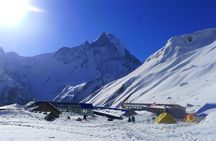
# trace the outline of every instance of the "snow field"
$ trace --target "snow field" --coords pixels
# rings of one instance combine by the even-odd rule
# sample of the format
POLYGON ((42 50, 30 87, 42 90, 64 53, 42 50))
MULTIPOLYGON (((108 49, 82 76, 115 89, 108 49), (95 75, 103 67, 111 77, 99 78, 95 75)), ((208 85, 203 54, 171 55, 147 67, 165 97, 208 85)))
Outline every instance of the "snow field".
POLYGON ((126 117, 122 120, 115 120, 108 123, 107 118, 98 116, 94 117, 89 117, 87 121, 79 122, 75 120, 80 116, 72 114, 63 113, 60 118, 54 121, 50 122, 45 121, 42 117, 46 116, 42 113, 33 113, 26 111, 20 107, 15 107, 14 109, 12 108, 6 111, 0 111, 0 130, 1 132, 0 137, 1 141, 42 141, 40 140, 47 141, 72 141, 70 140, 77 141, 123 141, 142 141, 171 141, 175 140, 180 141, 189 141, 194 140, 198 141, 207 140, 212 141, 215 139, 216 125, 214 124, 216 120, 215 116, 216 114, 215 112, 209 114, 205 120, 200 123, 187 123, 179 122, 176 124, 169 125, 167 124, 157 124, 152 120, 153 114, 146 112, 142 112, 137 115, 135 123, 128 123, 126 117), (69 114, 72 119, 66 119, 69 114))

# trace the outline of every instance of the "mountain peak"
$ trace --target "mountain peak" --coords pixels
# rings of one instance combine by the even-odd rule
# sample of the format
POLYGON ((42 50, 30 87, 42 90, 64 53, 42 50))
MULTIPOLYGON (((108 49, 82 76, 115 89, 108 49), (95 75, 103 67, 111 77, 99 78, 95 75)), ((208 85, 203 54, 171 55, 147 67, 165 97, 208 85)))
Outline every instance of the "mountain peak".
POLYGON ((115 36, 110 33, 106 32, 103 32, 100 36, 99 38, 108 38, 108 39, 112 37, 113 38, 117 38, 115 36))
POLYGON ((104 32, 100 35, 102 36, 109 37, 107 36, 111 35, 111 33, 105 32, 104 32))
POLYGON ((109 33, 105 32, 103 32, 95 42, 100 43, 109 44, 107 43, 112 43, 112 40, 118 40, 115 36, 109 33))
POLYGON ((109 47, 114 48, 123 56, 124 56, 126 52, 126 48, 125 47, 119 39, 112 34, 111 33, 103 32, 99 37, 99 38, 90 44, 94 47, 96 46, 97 47, 109 47))

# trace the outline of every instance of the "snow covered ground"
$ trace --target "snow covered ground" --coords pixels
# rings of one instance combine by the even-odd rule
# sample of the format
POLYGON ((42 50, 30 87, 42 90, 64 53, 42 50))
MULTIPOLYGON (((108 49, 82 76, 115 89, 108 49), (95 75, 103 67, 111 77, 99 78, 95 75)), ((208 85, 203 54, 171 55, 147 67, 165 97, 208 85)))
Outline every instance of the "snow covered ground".
POLYGON ((65 113, 58 119, 49 123, 42 118, 46 115, 37 113, 33 113, 26 111, 21 107, 14 105, 7 107, 3 107, 11 110, 0 111, 0 140, 3 141, 70 141, 135 141, 141 140, 150 141, 169 141, 167 140, 174 141, 172 140, 181 141, 186 140, 190 141, 195 140, 215 140, 216 124, 215 125, 216 117, 216 112, 211 113, 205 120, 198 124, 186 123, 179 122, 178 124, 169 125, 165 124, 156 124, 152 119, 153 114, 147 113, 141 113, 136 116, 136 123, 128 123, 126 118, 122 120, 107 121, 107 119, 103 117, 89 117, 87 121, 77 122, 79 121, 74 120, 79 116, 75 115, 71 115, 71 119, 67 119, 67 114, 65 113))

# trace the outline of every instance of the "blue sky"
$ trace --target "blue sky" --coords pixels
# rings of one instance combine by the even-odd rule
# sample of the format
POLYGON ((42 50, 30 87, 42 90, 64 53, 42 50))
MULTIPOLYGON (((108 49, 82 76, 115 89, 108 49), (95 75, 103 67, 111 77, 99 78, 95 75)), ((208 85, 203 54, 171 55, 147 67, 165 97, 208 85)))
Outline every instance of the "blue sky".
POLYGON ((33 5, 44 10, 44 12, 38 13, 29 13, 22 23, 22 24, 14 28, 4 27, 0 27, 0 45, 7 51, 14 51, 23 56, 30 56, 43 53, 53 52, 64 46, 72 47, 81 44, 87 40, 92 41, 96 39, 102 32, 108 32, 113 34, 121 40, 125 44, 129 51, 142 61, 151 54, 163 46, 169 38, 173 36, 192 32, 206 28, 216 27, 216 0, 31 0, 32 5, 33 5))

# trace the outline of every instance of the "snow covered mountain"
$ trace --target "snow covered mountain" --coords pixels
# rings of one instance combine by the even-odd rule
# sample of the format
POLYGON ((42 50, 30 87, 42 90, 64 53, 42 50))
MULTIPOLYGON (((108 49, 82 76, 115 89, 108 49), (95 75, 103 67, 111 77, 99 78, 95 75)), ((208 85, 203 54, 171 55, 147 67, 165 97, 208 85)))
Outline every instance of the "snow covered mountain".
POLYGON ((32 99, 32 97, 29 93, 28 89, 24 87, 20 83, 15 80, 10 76, 5 68, 5 54, 3 50, 3 49, 0 48, 0 83, 0 105, 2 105, 10 103, 22 103, 31 99, 32 99))
MULTIPOLYGON (((57 101, 62 101, 79 102, 104 85, 125 75, 137 68, 141 63, 132 55, 129 52, 124 46, 117 38, 112 35, 107 33, 103 33, 99 38, 99 39, 91 43, 86 42, 82 47, 76 48, 79 50, 75 51, 73 47, 71 51, 65 51, 68 53, 62 52, 58 53, 55 57, 61 60, 68 62, 77 58, 81 58, 82 59, 74 62, 80 62, 80 64, 75 66, 80 66, 85 69, 81 75, 85 78, 83 75, 90 74, 85 81, 79 81, 79 83, 73 83, 69 83, 55 99, 57 101), (75 55, 68 54, 70 52, 79 52, 75 55), (60 55, 63 53, 65 55, 60 55), (74 84, 79 84, 75 86, 74 84)), ((80 73, 81 69, 77 69, 79 74, 74 74, 74 76, 80 77, 80 73)))
POLYGON ((24 57, 20 56, 15 53, 4 53, 4 51, 0 51, 0 99, 0 104, 13 103, 19 100, 15 97, 21 97, 26 100, 33 97, 42 100, 50 100, 54 98, 62 91, 62 93, 55 100, 67 100, 68 97, 71 102, 75 99, 80 100, 85 99, 85 95, 98 89, 103 85, 108 83, 116 79, 124 76, 138 67, 141 63, 132 55, 129 52, 115 36, 104 32, 96 41, 90 43, 86 42, 79 46, 71 48, 67 47, 63 47, 56 52, 38 55, 33 57, 24 57), (86 92, 79 96, 73 97, 80 92, 86 92), (80 87, 77 89, 70 89, 75 88, 79 86, 83 86, 84 90, 80 87))
POLYGON ((144 64, 128 75, 120 79, 114 81, 106 85, 88 97, 85 101, 91 102, 95 105, 99 105, 115 107, 120 107, 122 102, 130 102, 135 103, 144 102, 175 103, 185 105, 188 103, 195 105, 201 105, 208 102, 215 102, 216 100, 216 29, 207 29, 193 33, 174 37, 168 40, 166 45, 147 59, 144 64))

